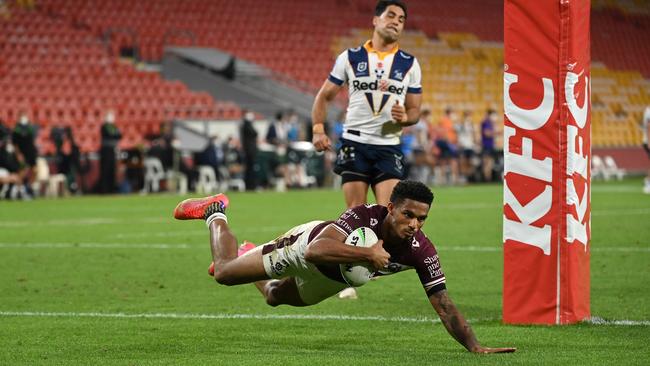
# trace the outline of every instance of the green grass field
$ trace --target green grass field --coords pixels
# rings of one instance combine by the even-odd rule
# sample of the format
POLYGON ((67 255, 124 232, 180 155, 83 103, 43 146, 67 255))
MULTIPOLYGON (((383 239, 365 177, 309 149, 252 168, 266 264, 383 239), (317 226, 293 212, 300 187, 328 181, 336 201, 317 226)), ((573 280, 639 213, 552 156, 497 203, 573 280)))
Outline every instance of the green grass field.
MULTIPOLYGON (((26 202, 0 201, 0 365, 158 365, 304 365, 545 364, 648 364, 650 335, 650 196, 641 194, 641 180, 630 180, 619 183, 595 183, 592 198, 592 315, 609 321, 604 324, 582 324, 570 326, 507 326, 501 324, 502 255, 500 251, 502 186, 494 185, 434 189, 436 200, 424 229, 438 247, 451 296, 472 324, 481 342, 489 346, 516 346, 517 353, 485 356, 469 354, 447 334, 430 305, 413 270, 373 282, 359 289, 359 301, 331 299, 311 308, 268 307, 253 286, 224 287, 216 284, 206 273, 210 258, 207 230, 203 222, 173 222, 170 211, 182 197, 172 195, 88 197, 26 202), (631 320, 633 325, 613 325, 613 320, 631 320)), ((296 224, 310 220, 336 218, 343 208, 341 191, 298 191, 286 193, 232 193, 229 220, 238 238, 263 243, 296 224)))

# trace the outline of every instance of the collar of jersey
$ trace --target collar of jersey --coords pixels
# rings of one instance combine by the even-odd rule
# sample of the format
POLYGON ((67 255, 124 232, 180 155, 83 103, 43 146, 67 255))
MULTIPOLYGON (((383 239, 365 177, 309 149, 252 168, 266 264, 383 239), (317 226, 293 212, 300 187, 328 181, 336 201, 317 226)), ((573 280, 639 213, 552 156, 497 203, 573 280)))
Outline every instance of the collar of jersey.
POLYGON ((370 53, 376 53, 378 56, 380 60, 382 60, 387 56, 393 54, 395 54, 398 50, 400 45, 396 45, 392 50, 385 52, 375 50, 371 44, 371 40, 367 40, 364 44, 363 47, 370 53))

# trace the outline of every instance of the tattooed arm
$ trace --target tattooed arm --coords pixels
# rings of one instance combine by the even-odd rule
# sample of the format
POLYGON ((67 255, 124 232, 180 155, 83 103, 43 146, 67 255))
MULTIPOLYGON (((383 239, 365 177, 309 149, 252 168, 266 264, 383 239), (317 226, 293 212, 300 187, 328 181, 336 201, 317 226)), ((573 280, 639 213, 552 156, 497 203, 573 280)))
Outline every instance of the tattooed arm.
POLYGON ((432 305, 438 314, 443 324, 451 336, 455 339, 469 351, 475 353, 497 353, 514 352, 517 348, 489 348, 481 346, 469 324, 466 321, 463 316, 449 297, 446 290, 441 290, 431 295, 429 299, 432 305))

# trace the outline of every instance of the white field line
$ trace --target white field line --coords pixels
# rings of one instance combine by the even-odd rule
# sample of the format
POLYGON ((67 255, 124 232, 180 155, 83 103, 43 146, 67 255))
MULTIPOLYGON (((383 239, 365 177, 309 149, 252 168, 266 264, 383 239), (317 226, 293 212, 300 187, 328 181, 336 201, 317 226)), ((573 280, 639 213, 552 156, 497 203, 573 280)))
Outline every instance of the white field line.
MULTIPOLYGON (((232 319, 279 320, 293 320, 344 321, 373 321, 390 322, 413 323, 440 323, 439 318, 416 317, 355 316, 351 315, 311 315, 289 314, 229 314, 225 313, 207 314, 177 313, 112 313, 90 312, 79 313, 75 312, 2 311, 0 311, 0 316, 5 317, 55 317, 78 318, 108 318, 129 319, 133 318, 154 319, 207 319, 211 320, 232 319)), ((650 326, 650 321, 646 320, 607 320, 595 317, 584 323, 596 325, 637 326, 650 326)), ((467 319, 472 323, 484 323, 497 321, 498 319, 487 318, 483 319, 467 319)))
MULTIPOLYGON (((113 237, 119 239, 149 237, 188 237, 192 236, 209 237, 209 231, 205 229, 204 230, 182 231, 159 232, 153 233, 148 232, 130 233, 123 233, 114 235, 113 237)), ((275 226, 253 227, 246 227, 234 230, 239 238, 243 234, 272 232, 274 233, 281 234, 287 231, 289 227, 285 226, 275 226)))
POLYGON ((39 242, 35 243, 0 243, 0 248, 51 248, 55 249, 64 248, 82 248, 105 249, 182 249, 199 248, 196 246, 191 246, 184 244, 147 243, 135 243, 133 244, 125 243, 60 243, 39 242))
MULTIPOLYGON (((6 220, 0 221, 0 228, 4 227, 8 228, 15 227, 40 226, 69 226, 73 225, 78 226, 111 225, 142 223, 168 223, 174 220, 170 217, 148 217, 133 219, 121 219, 101 217, 87 217, 89 218, 77 219, 30 220, 6 220)), ((645 215, 650 214, 650 208, 641 208, 629 209, 622 208, 616 209, 592 211, 592 216, 616 216, 639 215, 645 215)), ((500 207, 500 205, 481 203, 466 203, 462 204, 439 204, 434 207, 444 210, 463 210, 492 209, 500 207)), ((244 229, 250 232, 286 231, 287 226, 269 226, 244 229)))
POLYGON ((0 227, 52 226, 82 226, 105 225, 125 224, 142 223, 166 223, 173 220, 170 218, 153 217, 134 219, 124 219, 106 218, 94 217, 96 218, 72 219, 42 220, 8 220, 0 221, 0 227))
MULTIPOLYGON (((113 249, 203 249, 208 246, 200 245, 174 244, 164 243, 105 243, 91 242, 69 243, 38 242, 30 243, 0 242, 0 249, 5 248, 46 248, 50 249, 73 248, 113 249)), ((439 251, 472 252, 501 252, 503 247, 481 246, 436 246, 439 251)), ((592 247, 590 251, 599 252, 620 252, 643 253, 650 253, 650 247, 592 247)))

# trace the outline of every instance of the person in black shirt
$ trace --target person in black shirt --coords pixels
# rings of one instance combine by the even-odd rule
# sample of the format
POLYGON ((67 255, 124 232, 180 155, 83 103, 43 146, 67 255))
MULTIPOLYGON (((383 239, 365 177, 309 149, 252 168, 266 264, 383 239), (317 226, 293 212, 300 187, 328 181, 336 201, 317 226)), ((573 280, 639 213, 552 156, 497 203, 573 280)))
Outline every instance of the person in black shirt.
POLYGON ((258 134, 253 125, 254 113, 245 111, 240 128, 240 139, 242 146, 244 155, 245 167, 245 179, 246 191, 255 190, 257 187, 257 180, 255 170, 255 163, 257 152, 257 138, 258 134))
POLYGON ((16 150, 17 156, 21 166, 21 176, 24 177, 25 188, 28 195, 33 197, 32 185, 35 179, 34 168, 36 164, 36 160, 38 153, 35 143, 37 135, 37 127, 31 122, 26 114, 22 113, 12 133, 12 141, 16 150))
POLYGON ((113 112, 108 112, 105 121, 102 125, 100 130, 101 136, 100 159, 100 182, 99 180, 100 193, 114 193, 116 190, 116 165, 117 161, 116 157, 118 152, 118 145, 122 136, 120 131, 115 125, 115 117, 113 112))

